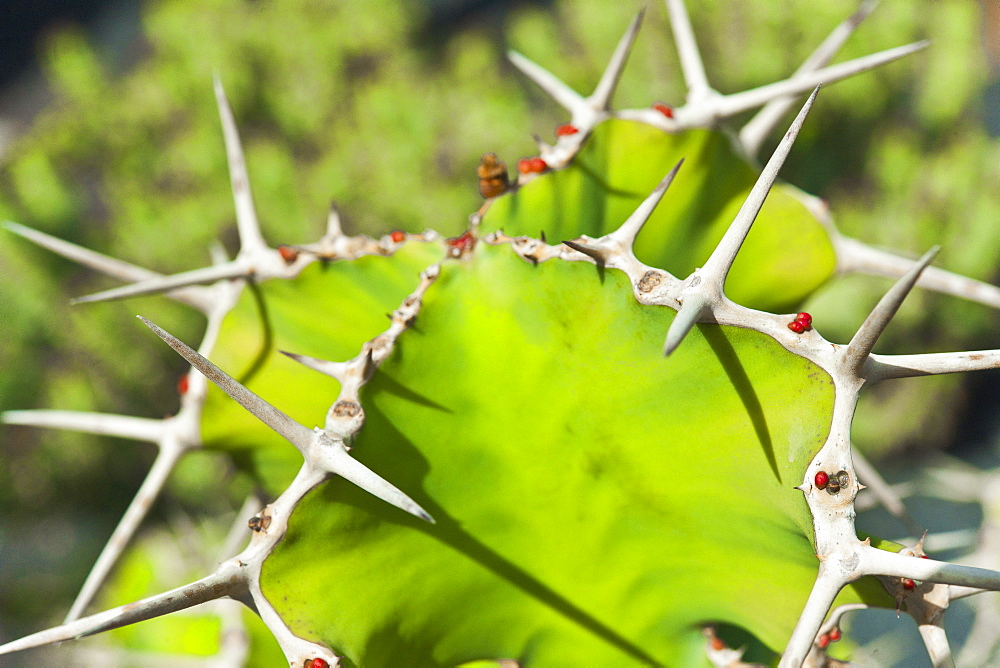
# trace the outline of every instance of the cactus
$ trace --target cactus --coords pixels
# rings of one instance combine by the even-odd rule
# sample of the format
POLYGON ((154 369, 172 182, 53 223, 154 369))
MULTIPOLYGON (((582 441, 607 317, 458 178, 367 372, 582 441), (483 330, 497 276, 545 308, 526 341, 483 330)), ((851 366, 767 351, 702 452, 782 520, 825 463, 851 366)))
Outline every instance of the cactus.
MULTIPOLYGON (((259 224, 237 127, 219 76, 214 83, 236 209, 239 251, 204 268, 163 275, 10 222, 6 230, 128 284, 75 300, 81 304, 161 293, 204 314, 207 324, 197 351, 144 316, 142 322, 188 362, 177 414, 161 420, 69 411, 7 411, 4 422, 80 430, 157 443, 158 458, 63 624, 0 646, 4 654, 106 631, 228 597, 256 612, 292 666, 516 664, 535 665, 738 665, 741 660, 821 665, 847 611, 868 607, 902 609, 915 618, 934 664, 951 660, 940 612, 955 598, 1000 587, 1000 572, 926 558, 923 539, 911 547, 859 536, 854 524, 856 495, 879 480, 851 445, 851 427, 860 392, 883 380, 1000 367, 1000 351, 884 355, 872 350, 915 284, 1000 307, 1000 289, 931 267, 935 248, 914 262, 838 233, 826 203, 776 179, 824 85, 922 50, 921 42, 830 66, 825 64, 873 5, 867 2, 788 80, 726 96, 710 87, 683 3, 667 1, 688 93, 682 104, 619 109, 611 101, 644 18, 641 11, 626 29, 593 93, 585 97, 522 54, 512 53, 511 62, 569 113, 552 144, 539 141, 538 155, 521 160, 514 181, 495 154, 484 155, 478 173, 484 206, 446 231, 383 228, 380 235, 346 235, 335 207, 318 242, 268 245, 259 224), (212 572, 138 602, 85 614, 168 475, 187 454, 201 450, 224 452, 260 488, 240 513, 241 541, 212 572), (847 342, 832 344, 800 306, 840 270, 880 271, 897 279, 847 342), (809 97, 761 170, 751 166, 770 130, 803 93, 809 97), (736 134, 721 131, 732 117, 763 107, 736 134)), ((263 663, 268 642, 251 632, 246 648, 263 663)))

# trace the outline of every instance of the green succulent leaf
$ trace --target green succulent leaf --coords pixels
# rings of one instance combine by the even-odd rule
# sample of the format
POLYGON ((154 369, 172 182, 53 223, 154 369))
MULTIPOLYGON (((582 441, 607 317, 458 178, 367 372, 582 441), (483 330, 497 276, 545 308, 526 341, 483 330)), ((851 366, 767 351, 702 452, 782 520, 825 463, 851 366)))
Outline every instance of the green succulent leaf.
MULTIPOLYGON (((553 261, 531 266, 505 247, 479 246, 471 259, 445 263, 415 325, 361 393, 367 417, 352 454, 432 512, 436 525, 422 523, 337 479, 308 494, 292 516, 288 534, 264 564, 261 589, 298 635, 325 643, 359 665, 452 665, 477 659, 514 658, 541 664, 693 664, 701 654, 700 624, 714 621, 748 631, 765 660, 786 641, 815 578, 816 567, 809 514, 798 490, 805 466, 827 437, 835 390, 827 373, 756 331, 700 324, 673 357, 662 358, 662 339, 675 311, 636 303, 628 278, 615 270, 602 275, 590 264, 553 261)), ((279 346, 319 357, 346 359, 386 326, 368 316, 389 310, 416 284, 416 274, 435 246, 425 245, 392 258, 318 268, 287 284, 261 286, 279 346), (326 294, 324 310, 302 311, 298 298, 316 301, 326 294), (342 311, 341 297, 359 306, 359 313, 342 311)), ((266 363, 249 386, 308 425, 319 421, 336 391, 336 382, 278 359, 266 363)), ((271 455, 257 460, 259 469, 281 459, 289 478, 299 463, 298 454, 267 429, 218 405, 209 413, 208 433, 271 455)), ((226 329, 260 333, 250 306, 237 311, 226 329)), ((245 356, 252 344, 227 336, 245 356)), ((842 598, 858 601, 859 591, 848 590, 842 598)))

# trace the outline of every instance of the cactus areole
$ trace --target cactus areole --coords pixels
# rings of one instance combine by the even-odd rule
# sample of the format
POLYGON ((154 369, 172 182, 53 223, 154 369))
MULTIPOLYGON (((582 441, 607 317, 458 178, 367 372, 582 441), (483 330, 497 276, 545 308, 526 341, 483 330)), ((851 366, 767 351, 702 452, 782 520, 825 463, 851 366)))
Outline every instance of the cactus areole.
MULTIPOLYGON (((194 306, 209 318, 206 342, 198 352, 145 319, 150 328, 202 373, 183 377, 181 412, 151 430, 162 450, 172 443, 230 453, 268 493, 266 507, 241 519, 248 545, 206 578, 139 603, 87 616, 1 647, 8 652, 93 633, 225 596, 245 602, 260 615, 292 666, 369 665, 706 665, 740 658, 729 646, 748 645, 751 659, 798 665, 841 637, 835 620, 821 631, 828 612, 840 605, 896 607, 896 589, 920 596, 915 580, 1000 588, 1000 574, 896 554, 901 546, 856 537, 853 502, 860 489, 848 433, 861 386, 895 377, 995 367, 998 354, 910 356, 903 362, 870 353, 881 332, 934 255, 909 263, 849 344, 834 346, 813 329, 809 313, 792 311, 834 274, 840 251, 826 210, 816 199, 775 180, 816 97, 815 85, 835 76, 818 65, 777 86, 769 97, 723 96, 707 88, 681 2, 667 1, 691 92, 684 106, 613 110, 609 102, 643 15, 632 23, 593 94, 585 98, 518 53, 511 60, 569 111, 571 121, 556 127, 556 143, 517 163, 516 183, 495 153, 485 153, 476 175, 485 203, 460 237, 387 230, 380 239, 344 234, 335 210, 317 243, 268 246, 258 229, 233 116, 217 84, 238 215, 241 251, 228 262, 170 277, 114 266, 130 285, 78 301, 164 292, 194 306), (714 127, 721 119, 812 91, 793 123, 759 174, 738 157, 744 149, 714 127)), ((841 77, 912 52, 920 45, 891 50, 837 71, 841 77)), ((11 224, 8 229, 72 256, 48 236, 11 224)), ((79 252, 75 258, 108 272, 107 265, 79 252)))

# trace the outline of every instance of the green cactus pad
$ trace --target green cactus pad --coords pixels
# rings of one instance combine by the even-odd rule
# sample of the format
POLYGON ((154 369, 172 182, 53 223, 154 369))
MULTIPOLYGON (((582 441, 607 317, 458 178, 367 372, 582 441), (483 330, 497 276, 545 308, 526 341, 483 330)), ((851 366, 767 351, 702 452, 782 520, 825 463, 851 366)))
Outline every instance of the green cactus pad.
MULTIPOLYGON (((425 524, 337 479, 306 496, 290 520, 289 532, 263 566, 261 589, 297 635, 327 644, 360 665, 451 665, 479 658, 517 658, 539 664, 690 663, 701 650, 700 624, 716 621, 746 629, 771 650, 781 650, 796 620, 816 573, 811 522, 796 483, 827 435, 834 393, 829 375, 756 331, 701 324, 670 360, 661 356, 662 337, 675 311, 636 303, 626 275, 584 263, 549 261, 533 267, 507 248, 479 245, 471 259, 445 262, 415 325, 361 393, 368 418, 352 454, 419 502, 438 522, 425 524)), ((346 358, 380 325, 339 312, 339 294, 356 304, 400 297, 416 284, 417 261, 436 247, 423 245, 390 259, 371 258, 370 275, 353 263, 309 272, 293 282, 263 286, 279 347, 319 357, 346 358), (311 299, 325 293, 330 310, 301 311, 295 299, 311 299)), ((309 424, 319 422, 337 383, 281 357, 266 364, 249 386, 309 424)), ((301 458, 260 423, 225 409, 226 398, 210 410, 206 431, 282 460, 290 478, 301 458)), ((227 328, 254 331, 250 306, 235 311, 227 328)), ((857 601, 858 592, 848 589, 841 598, 857 601)), ((244 340, 235 355, 253 348, 244 340)))

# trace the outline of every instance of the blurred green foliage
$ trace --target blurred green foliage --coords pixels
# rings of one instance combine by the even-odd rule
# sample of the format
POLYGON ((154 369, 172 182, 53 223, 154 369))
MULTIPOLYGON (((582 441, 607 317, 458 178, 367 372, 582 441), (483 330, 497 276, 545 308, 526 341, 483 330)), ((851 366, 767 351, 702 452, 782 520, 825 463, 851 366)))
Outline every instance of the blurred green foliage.
MULTIPOLYGON (((468 27, 429 47, 415 45, 427 6, 412 2, 176 0, 145 5, 140 53, 111 55, 73 26, 50 34, 40 50, 52 102, 0 159, 0 216, 166 273, 204 265, 209 245, 220 237, 232 253, 234 218, 210 77, 216 71, 224 83, 243 135, 250 175, 266 235, 273 244, 307 242, 319 235, 330 199, 338 202, 350 231, 461 230, 479 201, 473 174, 480 155, 494 150, 510 163, 535 152, 532 132, 548 139, 565 114, 513 72, 502 58, 504 47, 513 46, 583 91, 591 90, 618 38, 640 3, 559 2, 550 13, 531 8, 468 27)), ((934 243, 944 244, 937 265, 996 282, 1000 239, 1000 144, 984 131, 981 95, 990 75, 980 40, 978 6, 966 0, 910 3, 884 2, 845 47, 842 59, 930 36, 930 50, 823 91, 783 173, 789 181, 829 200, 840 229, 851 236, 916 255, 934 243)), ((4 233, 0 241, 0 408, 67 408, 159 417, 176 409, 175 384, 184 364, 130 317, 140 311, 185 340, 197 340, 201 323, 182 308, 157 298, 70 308, 66 298, 110 287, 111 283, 4 233)), ((20 556, 0 561, 5 634, 58 618, 151 459, 150 447, 4 427, 0 487, 0 551, 20 556)), ((754 3, 708 0, 691 5, 692 19, 715 87, 728 93, 786 76, 855 5, 854 1, 754 3)), ((862 449, 886 452, 905 443, 938 444, 946 438, 960 394, 958 377, 898 383, 862 401, 855 437, 862 449), (888 410, 910 417, 904 425, 878 418, 888 410)), ((883 353, 993 347, 997 316, 986 308, 920 292, 909 300, 879 346, 883 353)), ((681 102, 683 89, 664 10, 651 7, 615 102, 620 107, 681 102)), ((888 283, 874 278, 837 280, 809 306, 819 330, 830 340, 846 341, 888 283)), ((195 513, 216 514, 233 505, 235 496, 214 478, 191 484, 186 477, 171 489, 173 501, 195 513)))

